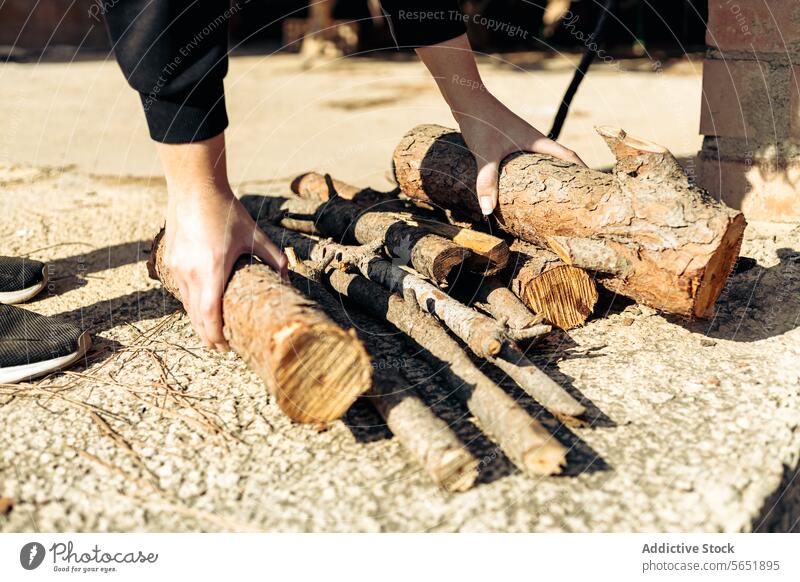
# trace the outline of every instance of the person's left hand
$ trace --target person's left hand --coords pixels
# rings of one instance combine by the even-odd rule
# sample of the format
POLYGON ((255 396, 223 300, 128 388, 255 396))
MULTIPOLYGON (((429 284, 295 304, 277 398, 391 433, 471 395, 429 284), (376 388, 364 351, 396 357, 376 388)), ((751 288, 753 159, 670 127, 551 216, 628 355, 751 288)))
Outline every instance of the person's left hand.
POLYGON ((582 166, 586 165, 574 151, 568 149, 548 138, 534 127, 511 111, 491 94, 484 93, 480 106, 469 110, 479 112, 479 115, 453 112, 462 134, 477 163, 477 177, 476 190, 483 215, 490 215, 495 208, 498 200, 498 186, 500 165, 504 158, 515 152, 524 151, 549 155, 582 166))

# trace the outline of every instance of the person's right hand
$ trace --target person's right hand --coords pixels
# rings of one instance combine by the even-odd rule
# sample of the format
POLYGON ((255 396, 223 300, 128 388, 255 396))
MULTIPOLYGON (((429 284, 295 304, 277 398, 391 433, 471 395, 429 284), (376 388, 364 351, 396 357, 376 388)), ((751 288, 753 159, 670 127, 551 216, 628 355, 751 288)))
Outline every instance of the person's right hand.
POLYGON ((482 213, 486 215, 492 214, 498 202, 499 175, 501 163, 508 155, 520 151, 544 154, 582 166, 586 165, 575 152, 548 138, 527 122, 515 114, 492 95, 483 90, 473 100, 474 109, 469 113, 453 112, 465 141, 476 161, 477 167, 476 191, 482 213))
POLYGON ((283 278, 287 278, 287 258, 259 228, 228 187, 210 187, 185 191, 170 191, 165 238, 165 261, 178 288, 185 308, 195 330, 204 346, 227 351, 228 345, 223 333, 222 296, 233 266, 240 256, 250 254, 255 255, 278 272, 283 278))

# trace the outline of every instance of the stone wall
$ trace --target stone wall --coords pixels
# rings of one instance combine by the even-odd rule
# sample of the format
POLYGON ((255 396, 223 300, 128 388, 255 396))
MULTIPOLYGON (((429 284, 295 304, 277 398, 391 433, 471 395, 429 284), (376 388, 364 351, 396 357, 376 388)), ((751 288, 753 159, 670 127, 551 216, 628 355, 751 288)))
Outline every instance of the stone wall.
POLYGON ((697 182, 733 207, 742 209, 749 219, 791 222, 800 220, 800 50, 800 2, 784 0, 710 0, 707 36, 708 51, 704 65, 700 131, 705 137, 697 162, 697 182))

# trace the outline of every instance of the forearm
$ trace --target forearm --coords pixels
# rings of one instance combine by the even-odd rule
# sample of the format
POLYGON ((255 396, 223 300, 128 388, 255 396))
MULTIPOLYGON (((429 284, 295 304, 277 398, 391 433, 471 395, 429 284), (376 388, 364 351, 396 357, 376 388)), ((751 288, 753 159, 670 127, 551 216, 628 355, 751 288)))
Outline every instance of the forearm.
POLYGON ((162 165, 168 188, 170 205, 205 196, 232 196, 227 174, 224 133, 204 141, 182 144, 157 143, 157 149, 162 165))
POLYGON ((474 55, 469 44, 466 33, 455 38, 439 44, 416 49, 418 55, 433 76, 444 98, 457 118, 463 114, 467 114, 479 107, 481 101, 491 97, 483 84, 474 55))
POLYGON ((242 255, 256 255, 285 277, 287 260, 257 226, 233 194, 228 183, 226 167, 224 133, 213 138, 199 142, 183 144, 158 144, 157 149, 162 162, 169 193, 165 238, 165 257, 185 308, 203 344, 224 350, 228 347, 223 332, 222 295, 235 261, 242 255))

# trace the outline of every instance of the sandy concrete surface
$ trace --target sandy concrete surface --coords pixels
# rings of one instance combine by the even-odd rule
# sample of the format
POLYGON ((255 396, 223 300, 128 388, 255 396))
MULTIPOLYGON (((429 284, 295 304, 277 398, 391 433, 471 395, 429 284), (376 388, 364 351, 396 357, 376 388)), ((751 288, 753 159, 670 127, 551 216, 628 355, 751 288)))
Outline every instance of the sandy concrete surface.
MULTIPOLYGON (((11 99, 9 131, 2 132, 0 252, 50 261, 51 288, 26 308, 79 323, 94 332, 95 344, 85 363, 70 372, 34 384, 0 388, 0 495, 14 499, 14 509, 0 520, 2 531, 186 531, 203 530, 360 531, 683 531, 798 530, 800 501, 800 227, 757 223, 749 226, 742 254, 757 263, 730 278, 712 321, 691 323, 609 297, 585 327, 552 337, 530 353, 548 373, 589 406, 588 426, 567 428, 547 415, 510 383, 504 386, 571 448, 564 476, 536 479, 524 478, 481 436, 431 369, 414 358, 377 360, 375 365, 400 367, 484 462, 479 486, 467 493, 448 495, 434 487, 366 405, 360 403, 325 431, 288 422, 257 379, 236 356, 202 350, 178 304, 148 279, 144 265, 166 196, 161 180, 142 176, 157 173, 138 107, 111 64, 90 63, 17 65, 0 68, 0 98, 11 99)), ((281 178, 310 168, 329 170, 352 182, 382 185, 392 148, 402 132, 418 121, 448 122, 445 111, 416 63, 365 61, 341 64, 347 75, 321 71, 302 74, 291 56, 270 60, 235 58, 229 82, 232 116, 241 120, 230 134, 233 173, 237 181, 281 178)), ((593 123, 616 123, 689 156, 696 150, 699 77, 686 67, 672 73, 599 71, 579 97, 563 139, 595 166, 611 161, 589 129, 593 123)), ((534 72, 512 72, 509 65, 490 65, 486 81, 545 126, 570 72, 558 66, 534 62, 534 72)))

